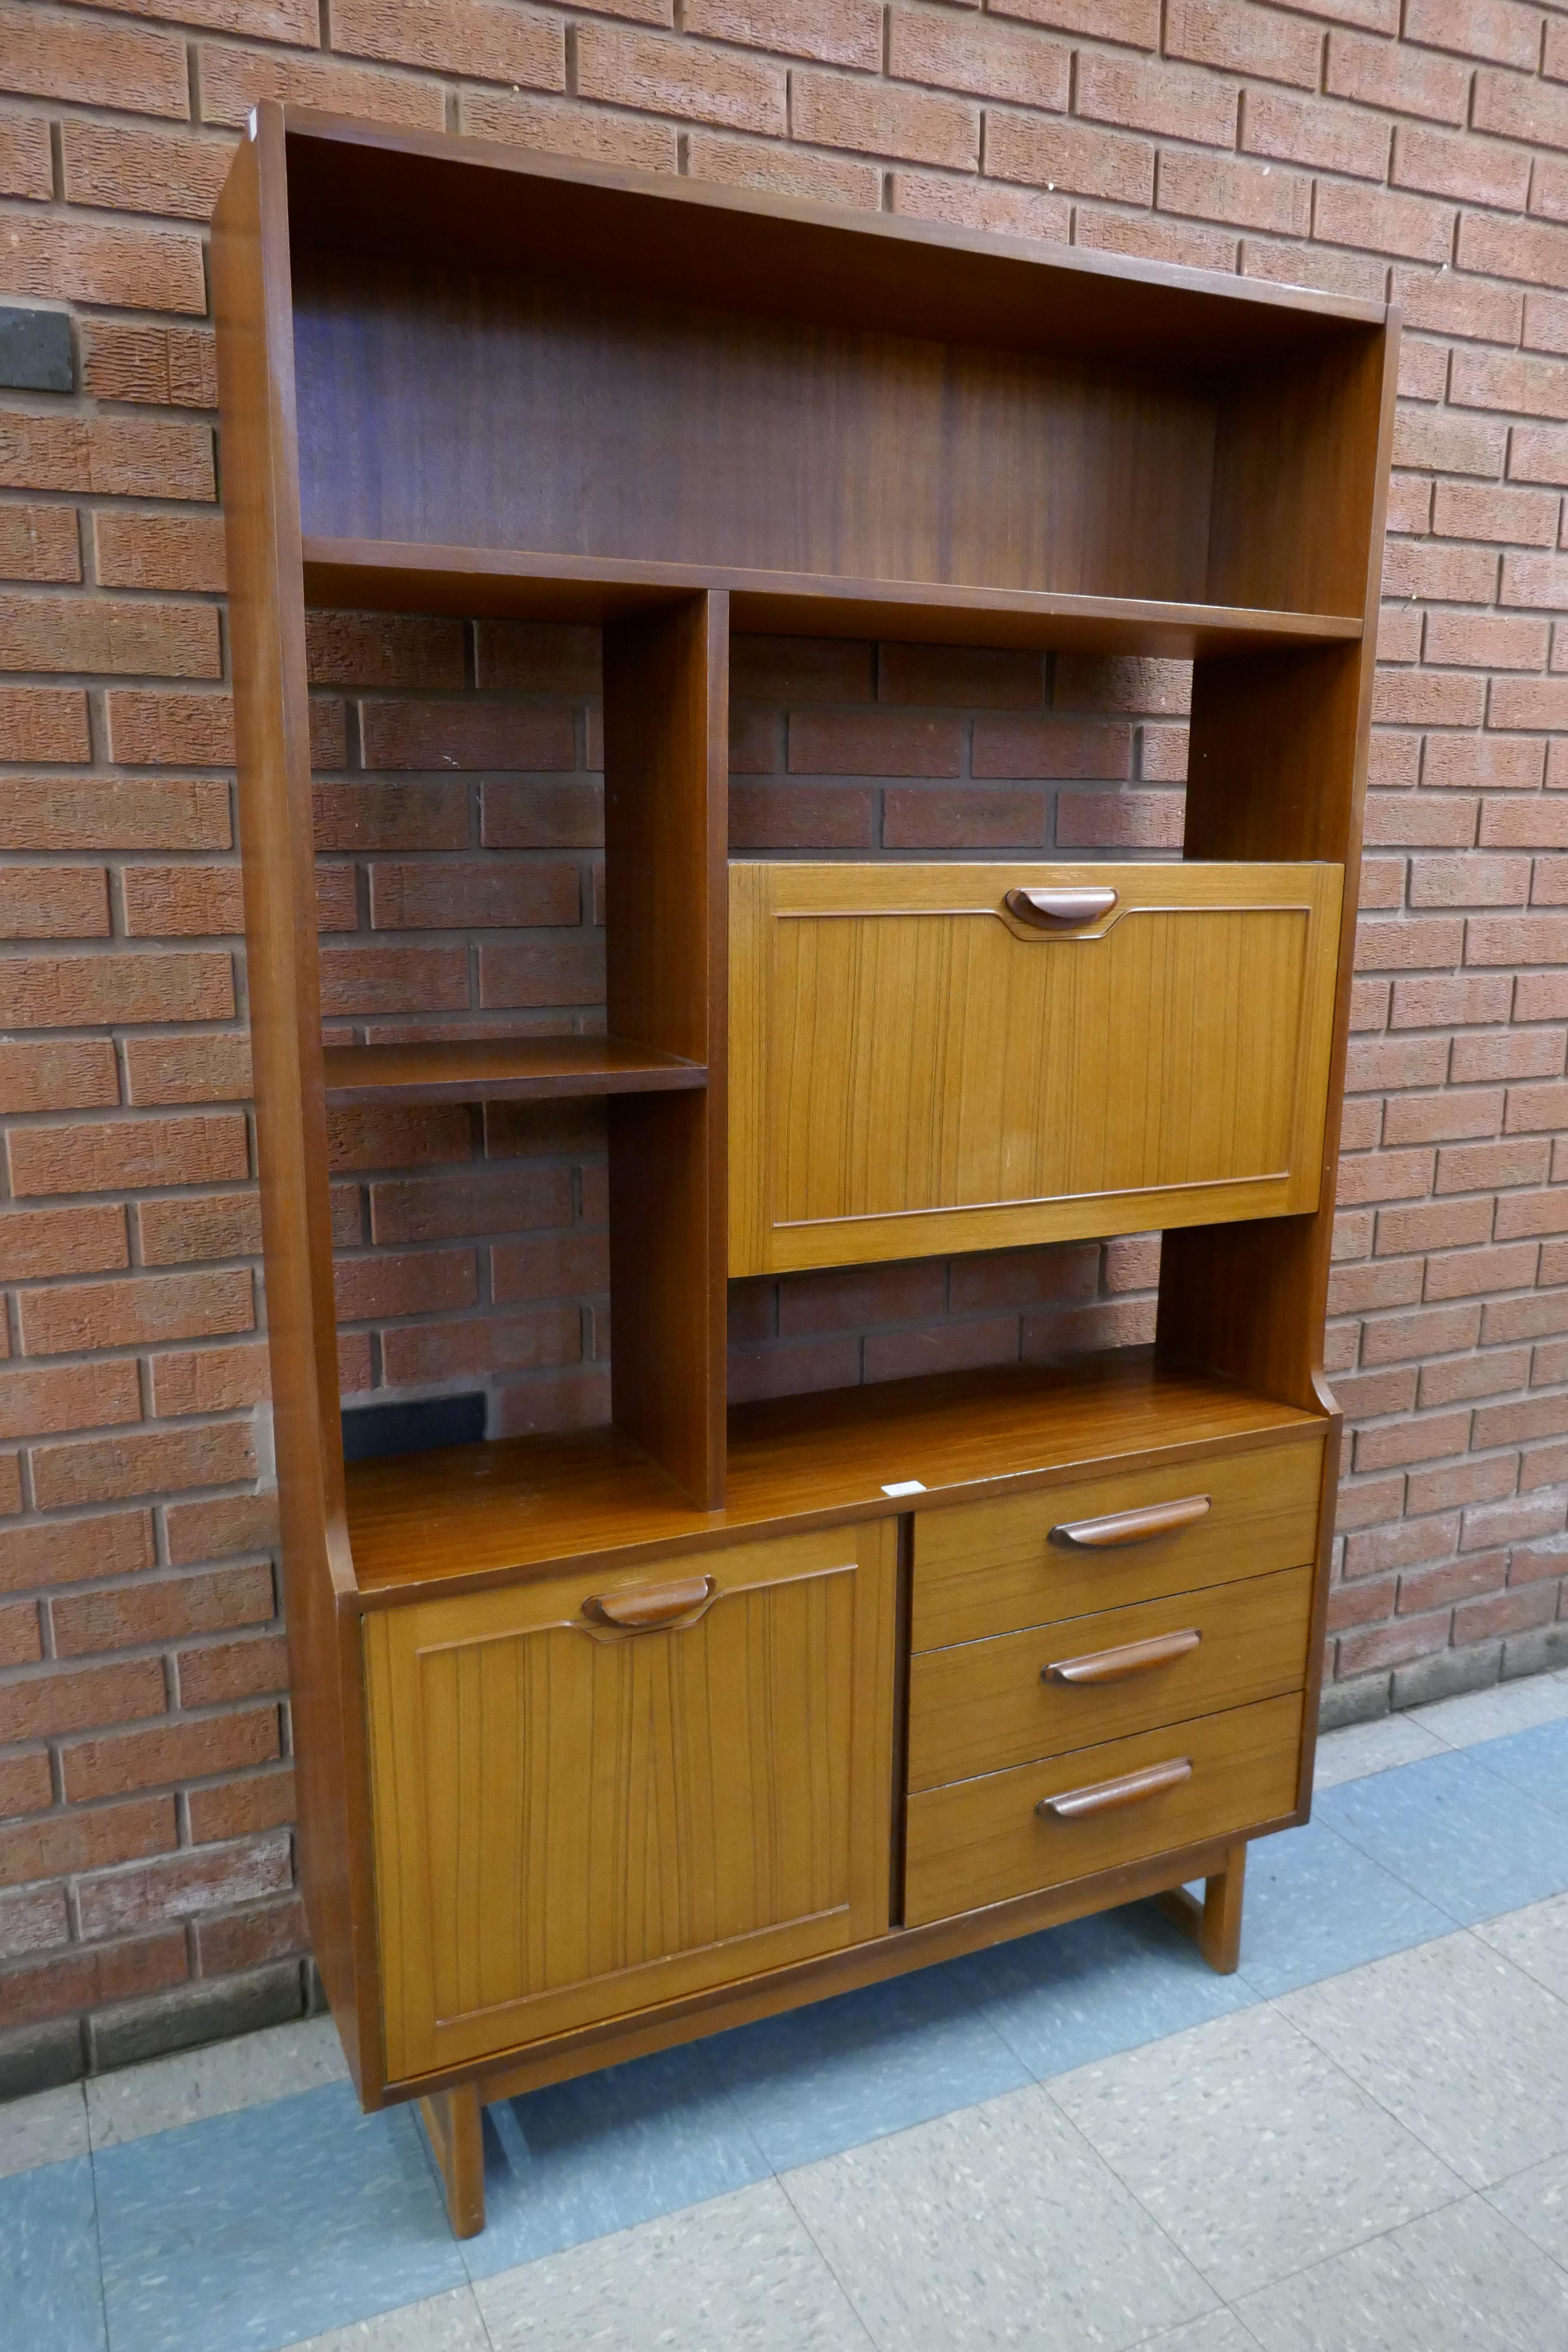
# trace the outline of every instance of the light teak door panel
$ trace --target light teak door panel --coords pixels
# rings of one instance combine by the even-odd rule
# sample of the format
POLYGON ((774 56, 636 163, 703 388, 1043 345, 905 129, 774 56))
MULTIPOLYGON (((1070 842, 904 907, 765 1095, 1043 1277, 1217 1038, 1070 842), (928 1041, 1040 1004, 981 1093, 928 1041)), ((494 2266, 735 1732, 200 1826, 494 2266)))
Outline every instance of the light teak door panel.
POLYGON ((389 2077, 415 2076, 882 1933, 888 1918, 895 1555, 891 1520, 856 1528, 742 1546, 632 1573, 598 1571, 375 1613, 365 1626, 389 2077), (585 1601, 634 1616, 650 1591, 681 1603, 679 1623, 629 1632, 584 1615, 585 1601))
POLYGON ((915 1927, 1172 1851, 1242 1832, 1289 1814, 1296 1805, 1303 1701, 1297 1693, 910 1796, 907 1806, 905 1921, 915 1927), (1039 1811, 1043 1800, 1083 1800, 1085 1809, 1062 1818, 1039 1811))
POLYGON ((1304 1440, 1098 1477, 996 1502, 928 1509, 915 1515, 911 1644, 918 1653, 1309 1563, 1316 1557, 1323 1436, 1314 1430, 1304 1440), (1060 1539, 1069 1527, 1091 1532, 1100 1519, 1202 1501, 1209 1508, 1168 1530, 1106 1546, 1060 1539))
POLYGON ((856 866, 769 863, 731 867, 731 1273, 737 1276, 1131 1230, 1308 1212, 1318 1202, 1342 876, 1333 865, 856 866), (1062 932, 1037 929, 1009 911, 1008 891, 1112 887, 1115 908, 1062 932))
POLYGON ((913 1790, 933 1788, 1051 1755, 1299 1690, 1306 1681, 1313 1571, 1306 1566, 917 1655, 911 1664, 909 1711, 909 1786, 913 1790))

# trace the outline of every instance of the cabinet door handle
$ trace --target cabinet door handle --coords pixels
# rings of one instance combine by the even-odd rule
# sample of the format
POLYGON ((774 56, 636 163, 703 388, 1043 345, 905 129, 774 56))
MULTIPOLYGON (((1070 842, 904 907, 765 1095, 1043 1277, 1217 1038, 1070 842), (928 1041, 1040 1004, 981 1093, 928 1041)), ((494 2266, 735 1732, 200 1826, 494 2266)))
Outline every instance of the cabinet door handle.
POLYGON ((582 1603, 582 1614, 595 1622, 628 1631, 656 1630, 683 1619, 703 1607, 714 1596, 715 1583, 711 1575, 689 1576, 660 1583, 626 1589, 588 1598, 582 1603))
POLYGON ((1018 887, 1009 888, 1005 897, 1005 907, 1018 919, 1042 930, 1056 930, 1081 927, 1110 913, 1118 904, 1118 892, 1110 887, 1083 887, 1047 889, 1018 887))
POLYGON ((1112 1780, 1091 1784, 1041 1800, 1035 1810, 1040 1818, 1070 1821, 1131 1807, 1182 1784, 1191 1777, 1193 1769, 1190 1758, 1179 1758, 1112 1780))
POLYGON ((1041 1680, 1070 1685, 1096 1685, 1113 1683, 1174 1662, 1199 1647, 1202 1637, 1199 1629, 1188 1628, 1047 1664, 1041 1671, 1041 1680))
POLYGON ((1204 1517, 1211 1508, 1211 1498, 1204 1495, 1052 1527, 1048 1541, 1068 1548, 1109 1549, 1132 1545, 1184 1528, 1204 1517))

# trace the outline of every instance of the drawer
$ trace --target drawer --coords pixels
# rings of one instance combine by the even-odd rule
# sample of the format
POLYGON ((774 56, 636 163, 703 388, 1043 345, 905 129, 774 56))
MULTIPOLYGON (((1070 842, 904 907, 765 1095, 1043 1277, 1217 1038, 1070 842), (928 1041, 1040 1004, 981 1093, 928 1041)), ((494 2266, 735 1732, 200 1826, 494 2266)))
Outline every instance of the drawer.
POLYGON ((1300 1689, 1305 1681, 1313 1571, 1305 1566, 914 1656, 911 1664, 909 1711, 909 1786, 923 1790, 1300 1689))
POLYGON ((1115 1474, 998 1502, 932 1509, 915 1516, 911 1646, 918 1652, 980 1639, 1061 1619, 1310 1563, 1315 1559, 1323 1438, 1315 1433, 1304 1440, 1179 1465, 1115 1474), (1194 1507, 1164 1527, 1085 1525, 1180 1504, 1194 1507))
POLYGON ((740 1276, 1304 1213, 1317 1206, 1338 951, 1342 868, 1327 864, 857 865, 739 862, 730 868, 730 1274, 740 1276))
POLYGON ((1304 1699, 1295 1694, 911 1796, 907 1808, 905 1924, 917 1926, 1260 1826, 1294 1811, 1304 1699), (1063 1812, 1039 1811, 1045 1800, 1076 1799, 1063 1812))

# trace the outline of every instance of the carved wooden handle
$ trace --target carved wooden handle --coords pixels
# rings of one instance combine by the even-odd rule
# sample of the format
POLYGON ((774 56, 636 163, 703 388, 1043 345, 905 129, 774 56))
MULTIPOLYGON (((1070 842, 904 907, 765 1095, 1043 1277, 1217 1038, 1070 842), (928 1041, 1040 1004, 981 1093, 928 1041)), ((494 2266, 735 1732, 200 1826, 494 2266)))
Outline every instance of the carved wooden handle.
POLYGON ((714 1589, 714 1578, 702 1574, 587 1598, 582 1604, 582 1615, 599 1623, 632 1631, 654 1630, 688 1616, 711 1598, 714 1589))
POLYGON ((1199 1629, 1190 1628, 1047 1664, 1042 1670, 1042 1680, 1066 1685, 1094 1685, 1113 1683, 1171 1664, 1199 1647, 1202 1637, 1199 1629))
POLYGON ((1050 1530, 1048 1540, 1062 1547, 1092 1549, 1119 1548, 1142 1542, 1161 1535, 1177 1532, 1205 1517, 1211 1507, 1211 1497, 1202 1495, 1076 1522, 1058 1524, 1050 1530))
POLYGON ((1193 1775, 1191 1759, 1182 1757, 1115 1780, 1089 1785, 1041 1800, 1036 1809, 1039 1817, 1069 1821, 1128 1808, 1180 1785, 1193 1775))
POLYGON ((1004 904, 1019 919, 1037 928, 1048 930, 1079 927, 1109 914, 1118 903, 1118 892, 1110 887, 1077 887, 1051 890, 1017 887, 1007 890, 1004 904))

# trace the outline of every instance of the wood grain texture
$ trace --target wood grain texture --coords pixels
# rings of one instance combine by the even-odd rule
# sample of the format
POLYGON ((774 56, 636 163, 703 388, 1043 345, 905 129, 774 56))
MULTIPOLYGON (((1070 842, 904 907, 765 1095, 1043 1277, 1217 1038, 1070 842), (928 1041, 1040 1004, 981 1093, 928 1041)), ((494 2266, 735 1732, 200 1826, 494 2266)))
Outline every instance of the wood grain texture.
POLYGON ((248 983, 290 1684, 297 1743, 299 1869, 316 1958, 353 2076, 366 2103, 375 2105, 383 2074, 373 1946, 365 1933, 368 1840, 358 1629, 343 1603, 354 1582, 344 1519, 318 985, 306 667, 300 545, 283 130, 279 110, 262 106, 255 137, 240 142, 215 215, 212 257, 224 445, 230 627, 247 923, 248 983))
POLYGON ((604 645, 608 1024, 613 1034, 706 1069, 702 1090, 612 1097, 609 1133, 611 1285, 617 1338, 610 1363, 614 1420, 700 1508, 716 1509, 723 1500, 725 1464, 725 877, 728 767, 728 608, 722 593, 705 595, 605 628, 604 645))
MULTIPOLYGON (((1298 1466, 1278 1460, 1285 1450, 1310 1449, 1299 1475, 1314 1496, 1324 1421, 1206 1376, 1157 1370, 1149 1350, 1131 1349, 1076 1359, 1070 1367, 1003 1367, 775 1401, 731 1414, 726 1507, 702 1514, 626 1440, 610 1430, 507 1441, 349 1465, 345 1477, 360 1604, 370 1608, 548 1570, 588 1554, 634 1567, 747 1536, 886 1515, 885 1485, 918 1477, 926 1488, 919 1526, 934 1526, 949 1516, 935 1507, 983 1480, 994 1496, 1062 1489, 1059 1503, 1041 1505, 1040 1539, 1059 1517, 1081 1517, 1109 1496, 1163 1498, 1222 1478, 1219 1458, 1264 1447, 1277 1457, 1271 1476, 1291 1481, 1281 1507, 1288 1513, 1298 1466), (1140 1466, 1153 1465, 1154 1479, 1139 1484, 1140 1466)), ((1108 1589, 1100 1562, 1085 1609, 1108 1589)), ((1011 1624, 1040 1622, 1038 1608, 1024 1604, 1011 1624)), ((1052 1576, 1063 1574, 1070 1555, 1052 1551, 1052 1576)), ((1259 1566, 1296 1564, 1278 1556, 1259 1566)))
POLYGON ((574 1096, 700 1089, 708 1082, 702 1065, 614 1036, 563 1036, 326 1047, 322 1055, 326 1103, 331 1107, 370 1101, 432 1101, 548 1099, 574 1096))
POLYGON ((1224 1837, 1287 1810, 1294 1801, 1303 1703, 1298 1694, 1133 1736, 910 1797, 908 1810, 906 1916, 918 1925, 1203 1840, 1224 1837), (1181 1759, 1191 1761, 1191 1776, 1141 1803, 1066 1821, 1039 1815, 1040 1801, 1181 1759))
POLYGON ((1197 1944, 1205 1960, 1217 1974, 1235 1974, 1239 1965, 1243 1924, 1247 1843, 1241 1841, 1229 1849, 1225 1868, 1205 1876, 1203 1900, 1195 1899, 1184 1885, 1163 1891, 1154 1898, 1164 1914, 1197 1944))
POLYGON ((671 604, 699 590, 725 590, 731 597, 731 625, 738 631, 1116 654, 1190 659, 1360 638, 1360 615, 1239 608, 1136 595, 1092 596, 1060 592, 757 571, 735 565, 571 557, 536 551, 309 534, 304 541, 305 602, 326 608, 492 615, 601 625, 671 604))
POLYGON ((731 875, 730 1273, 737 1276, 1296 1212, 1316 1204, 1334 985, 1341 876, 1334 866, 1065 866, 773 865, 736 865, 731 875), (1019 921, 1005 903, 1012 888, 1075 887, 1097 880, 1114 885, 1120 903, 1089 928, 1049 937, 1019 921))
POLYGON ((481 2105, 477 2086, 469 2084, 419 2098, 418 2108, 442 2181, 449 2224, 456 2238, 463 2240, 481 2233, 486 2218, 481 2105))
POLYGON ((918 1653, 992 1636, 1310 1563, 1315 1556, 1321 1454, 1321 1424, 1315 1441, 1221 1454, 1203 1462, 1107 1470, 1085 1486, 920 1511, 916 1517, 911 1645, 918 1653), (1051 1535, 1065 1513, 1079 1518, 1086 1503, 1113 1507, 1189 1496, 1199 1484, 1212 1507, 1202 1518, 1134 1546, 1088 1552, 1057 1546, 1051 1535))
POLYGON ((740 1973, 865 1939, 887 1928, 896 1544, 890 1517, 864 1530, 735 1548, 710 1557, 718 1591, 710 1609, 681 1630, 621 1633, 584 1624, 582 1601, 605 1586, 598 1573, 375 1615, 366 1625, 377 1823, 377 1878, 390 2069, 403 2076, 476 2057, 740 1973))

